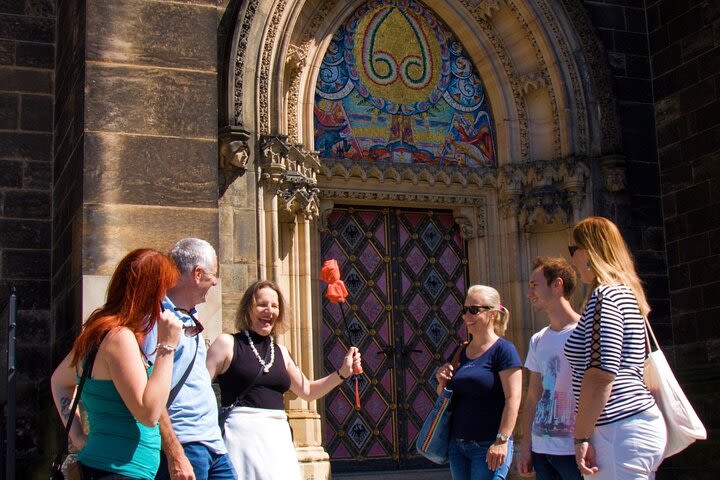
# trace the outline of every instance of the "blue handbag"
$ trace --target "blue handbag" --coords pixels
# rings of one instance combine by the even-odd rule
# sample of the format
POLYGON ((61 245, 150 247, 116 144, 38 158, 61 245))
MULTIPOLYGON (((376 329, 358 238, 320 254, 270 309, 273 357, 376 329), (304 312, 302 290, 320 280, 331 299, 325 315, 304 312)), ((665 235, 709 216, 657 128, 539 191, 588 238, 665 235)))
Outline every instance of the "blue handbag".
POLYGON ((441 464, 447 463, 448 459, 448 451, 450 424, 452 412, 450 405, 453 392, 445 387, 438 397, 430 413, 426 419, 421 429, 416 441, 416 448, 419 453, 434 463, 441 464))

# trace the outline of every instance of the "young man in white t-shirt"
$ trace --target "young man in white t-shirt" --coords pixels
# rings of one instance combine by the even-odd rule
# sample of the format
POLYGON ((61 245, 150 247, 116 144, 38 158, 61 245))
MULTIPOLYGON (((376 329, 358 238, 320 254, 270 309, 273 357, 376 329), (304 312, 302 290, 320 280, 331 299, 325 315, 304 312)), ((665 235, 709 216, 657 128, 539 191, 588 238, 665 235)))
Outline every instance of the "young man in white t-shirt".
POLYGON ((563 258, 538 257, 535 261, 529 283, 528 296, 536 312, 544 312, 549 317, 549 324, 531 337, 525 366, 529 371, 529 384, 524 403, 521 421, 523 435, 517 471, 524 477, 535 475, 538 480, 578 480, 583 478, 576 465, 573 438, 575 415, 575 401, 572 389, 571 368, 564 355, 565 342, 579 321, 580 315, 573 310, 569 301, 576 284, 576 274, 573 266, 563 258))

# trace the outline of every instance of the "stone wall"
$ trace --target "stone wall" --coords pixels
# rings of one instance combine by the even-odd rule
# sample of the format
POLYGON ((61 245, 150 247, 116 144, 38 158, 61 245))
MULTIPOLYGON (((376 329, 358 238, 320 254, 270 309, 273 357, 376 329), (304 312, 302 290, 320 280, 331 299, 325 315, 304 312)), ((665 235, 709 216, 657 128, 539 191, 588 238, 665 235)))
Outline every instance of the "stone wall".
POLYGON ((674 342, 674 365, 680 380, 708 429, 709 439, 666 462, 674 475, 665 478, 717 479, 720 472, 720 459, 713 453, 718 451, 718 402, 720 398, 719 350, 720 344, 720 177, 720 3, 712 0, 697 1, 683 0, 647 0, 647 13, 657 132, 657 140, 667 247, 674 342))
MULTIPOLYGON (((55 50, 55 2, 51 0, 0 1, 0 308, 7 302, 10 287, 15 286, 18 295, 17 336, 17 387, 18 395, 16 443, 16 469, 22 473, 42 449, 35 433, 40 422, 43 398, 47 398, 49 372, 52 367, 51 354, 50 275, 53 112, 53 73, 55 50)), ((2 355, 5 356, 6 317, 2 317, 2 355)), ((0 398, 6 402, 4 369, 0 398)), ((2 431, 4 439, 6 418, 3 414, 2 431)), ((5 445, 1 455, 5 457, 5 445)), ((17 478, 25 478, 19 473, 17 478)))
POLYGON ((585 5, 604 48, 613 71, 621 125, 623 150, 628 159, 628 195, 625 199, 629 216, 619 222, 629 238, 641 275, 647 286, 653 311, 650 318, 681 383, 709 430, 710 440, 699 443, 681 454, 664 462, 658 478, 716 478, 720 470, 720 460, 709 453, 717 450, 717 441, 713 441, 720 387, 717 356, 720 334, 716 315, 720 312, 720 229, 718 176, 720 149, 720 49, 720 4, 707 0, 585 0, 585 5))
POLYGON ((650 62, 648 55, 647 25, 643 0, 585 0, 584 4, 611 67, 619 122, 621 153, 625 158, 627 181, 626 189, 600 205, 596 205, 596 213, 614 219, 621 229, 634 254, 638 270, 646 286, 649 301, 653 309, 651 320, 661 343, 672 341, 670 302, 668 298, 667 266, 664 240, 660 180, 655 139, 653 94, 652 90, 650 62))

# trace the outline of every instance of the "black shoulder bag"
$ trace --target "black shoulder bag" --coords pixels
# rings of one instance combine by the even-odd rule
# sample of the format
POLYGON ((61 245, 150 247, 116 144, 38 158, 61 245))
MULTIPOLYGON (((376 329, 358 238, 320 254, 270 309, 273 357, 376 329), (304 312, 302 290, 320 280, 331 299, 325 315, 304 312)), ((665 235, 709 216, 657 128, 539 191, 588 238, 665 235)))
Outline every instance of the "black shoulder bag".
MULTIPOLYGON (((218 411, 218 421, 223 438, 225 433, 224 428, 225 423, 232 409, 240 405, 242 400, 257 382, 263 374, 263 366, 261 366, 257 374, 252 381, 236 398, 234 402, 230 405, 225 407, 220 407, 218 411)), ((271 352, 271 348, 268 348, 264 360, 266 364, 269 360, 271 352)))
POLYGON ((80 379, 67 423, 65 427, 64 437, 59 451, 50 467, 50 471, 49 480, 65 480, 62 471, 63 460, 68 450, 69 434, 74 418, 85 382, 91 373, 95 358, 98 351, 98 346, 94 346, 88 354, 87 360, 80 379))

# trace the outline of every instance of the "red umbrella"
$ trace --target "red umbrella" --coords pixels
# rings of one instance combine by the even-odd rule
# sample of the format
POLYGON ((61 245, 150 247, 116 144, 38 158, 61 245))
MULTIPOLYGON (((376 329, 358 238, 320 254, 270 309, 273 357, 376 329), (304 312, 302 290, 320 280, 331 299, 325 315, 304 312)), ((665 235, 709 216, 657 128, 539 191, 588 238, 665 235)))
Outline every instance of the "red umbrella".
MULTIPOLYGON (((327 285, 325 296, 332 303, 339 304, 345 325, 347 330, 348 326, 343 305, 347 297, 348 293, 344 283, 341 279, 340 272, 336 259, 329 259, 324 262, 320 273, 320 277, 327 285)), ((359 379, 358 375, 363 373, 362 367, 358 367, 353 369, 355 384, 355 395, 356 407, 360 409, 359 386, 359 379)), ((352 343, 351 338, 348 331, 348 337, 352 343)))

